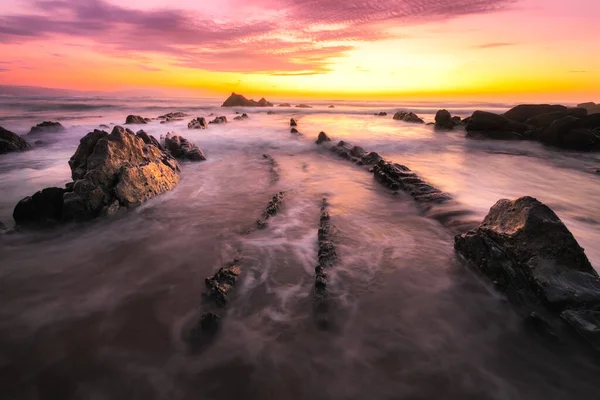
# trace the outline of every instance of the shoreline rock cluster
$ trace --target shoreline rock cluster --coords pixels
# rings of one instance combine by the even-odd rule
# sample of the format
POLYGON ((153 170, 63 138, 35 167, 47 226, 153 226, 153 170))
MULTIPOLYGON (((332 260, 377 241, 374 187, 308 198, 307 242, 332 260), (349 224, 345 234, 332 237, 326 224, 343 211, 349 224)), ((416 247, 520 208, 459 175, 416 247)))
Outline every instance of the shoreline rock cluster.
POLYGON ((318 326, 321 328, 326 329, 329 325, 330 316, 328 314, 330 307, 330 300, 328 294, 328 279, 327 270, 334 266, 338 258, 336 247, 333 241, 333 229, 330 215, 327 208, 327 202, 324 198, 320 212, 318 236, 318 253, 317 255, 318 263, 315 269, 314 300, 315 314, 318 326))
POLYGON ((276 215, 282 205, 283 201, 285 197, 285 192, 282 191, 275 194, 269 202, 266 208, 263 212, 261 218, 256 221, 256 229, 265 229, 268 225, 268 220, 276 215))

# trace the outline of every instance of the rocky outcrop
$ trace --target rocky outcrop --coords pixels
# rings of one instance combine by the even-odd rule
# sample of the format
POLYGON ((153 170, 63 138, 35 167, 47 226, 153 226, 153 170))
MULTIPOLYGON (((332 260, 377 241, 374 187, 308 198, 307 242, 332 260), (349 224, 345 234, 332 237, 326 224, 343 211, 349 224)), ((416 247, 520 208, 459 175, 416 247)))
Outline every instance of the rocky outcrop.
POLYGON ((218 116, 213 120, 208 123, 213 124, 217 124, 226 123, 228 122, 226 117, 224 116, 218 116))
POLYGON ((245 113, 242 114, 235 117, 234 116, 234 120, 235 120, 239 121, 244 120, 249 118, 247 114, 245 113))
POLYGON ((328 107, 329 109, 333 109, 336 107, 333 105, 329 105, 328 107))
POLYGON ((284 191, 279 193, 275 194, 269 202, 265 210, 264 210, 260 219, 256 221, 256 227, 259 229, 265 229, 268 225, 268 220, 276 215, 282 205, 285 195, 284 191))
POLYGON ((151 144, 155 146, 161 150, 161 151, 165 151, 164 147, 160 144, 160 143, 154 136, 148 135, 145 131, 141 130, 136 133, 136 136, 143 140, 145 144, 151 144))
POLYGON ((205 298, 212 300, 218 307, 223 307, 227 305, 229 301, 228 294, 234 286, 242 270, 236 265, 234 265, 229 267, 221 268, 212 276, 205 279, 207 290, 205 293, 205 298))
POLYGON ((563 112, 567 110, 567 107, 562 105, 536 104, 522 104, 514 107, 502 115, 510 120, 518 122, 525 123, 529 119, 538 115, 556 112, 563 112))
POLYGON ((297 125, 297 121, 293 118, 291 118, 290 121, 290 126, 292 127, 296 127, 297 125))
POLYGON ((183 112, 172 112, 161 116, 157 117, 157 119, 162 120, 180 120, 188 116, 189 115, 183 112))
POLYGON ((23 151, 31 148, 27 141, 20 136, 12 132, 0 127, 0 154, 6 154, 4 153, 23 151))
POLYGON ((600 113, 600 104, 597 104, 593 102, 589 102, 585 103, 582 103, 577 105, 578 108, 583 108, 587 110, 588 114, 596 114, 600 113))
POLYGON ((144 118, 140 116, 134 115, 129 115, 126 117, 126 121, 125 123, 126 125, 133 124, 145 124, 150 121, 149 120, 148 118, 144 118))
POLYGON ((253 100, 249 100, 242 95, 237 94, 233 92, 226 100, 222 105, 222 107, 269 107, 274 105, 263 98, 258 101, 258 102, 253 100))
POLYGON ((418 123, 422 124, 425 122, 422 119, 412 112, 399 111, 394 114, 393 119, 411 123, 418 123))
POLYGON ((33 127, 32 127, 28 134, 29 135, 33 135, 51 133, 57 133, 65 131, 64 126, 58 122, 45 121, 33 127))
POLYGON ((188 123, 188 129, 206 129, 207 127, 207 123, 204 117, 199 117, 194 119, 188 123))
POLYGON ((316 144, 320 144, 326 142, 330 142, 331 140, 327 135, 325 132, 320 132, 316 141, 316 144))
POLYGON ((164 146, 170 153, 174 158, 182 160, 199 161, 203 161, 207 159, 201 149, 196 145, 190 142, 185 138, 181 136, 175 135, 168 133, 164 141, 164 146))
POLYGON ((568 116, 557 120, 551 123, 549 127, 538 134, 538 138, 543 143, 562 148, 567 149, 583 151, 596 151, 600 150, 600 131, 592 128, 588 128, 586 121, 592 120, 594 115, 581 119, 572 116, 568 116))
MULTIPOLYGON (((454 128, 457 124, 451 115, 449 111, 442 109, 437 112, 435 116, 435 128, 443 130, 450 130, 454 128)), ((460 124, 460 117, 458 121, 460 124)))
POLYGON ((597 346, 600 342, 597 334, 600 330, 600 280, 597 273, 591 265, 584 252, 568 229, 551 209, 532 197, 523 197, 515 200, 500 200, 491 209, 480 226, 455 238, 455 248, 475 269, 488 278, 526 315, 539 312, 539 306, 551 314, 561 317, 577 332, 597 346))
POLYGON ((279 107, 291 107, 291 104, 289 103, 282 103, 277 106, 279 107))
POLYGON ((535 116, 530 118, 525 121, 526 124, 539 129, 546 129, 555 121, 566 117, 571 116, 578 118, 582 118, 587 116, 587 111, 582 108, 573 108, 563 111, 557 111, 549 113, 541 114, 535 116))
POLYGON ((76 151, 69 161, 73 182, 67 184, 65 189, 49 188, 21 200, 15 209, 13 216, 18 226, 42 226, 74 220, 88 220, 103 215, 111 215, 120 209, 138 205, 155 196, 171 189, 179 182, 180 167, 176 160, 164 152, 151 141, 147 144, 141 136, 137 136, 131 131, 116 125, 111 134, 104 131, 95 130, 82 138, 76 151))
POLYGON ((305 104, 300 104, 296 105, 296 108, 312 108, 312 106, 305 104))
POLYGON ((528 126, 522 123, 510 120, 504 116, 484 111, 475 111, 466 124, 467 137, 472 138, 484 138, 502 140, 520 140, 524 139, 523 134, 528 130, 528 126))
POLYGON ((378 112, 380 113, 376 113, 373 115, 378 116, 386 116, 388 115, 387 112, 378 112))
POLYGON ((275 159, 271 156, 267 154, 263 154, 263 160, 264 158, 267 162, 269 166, 269 170, 271 178, 271 183, 276 183, 279 179, 279 166, 275 159))
POLYGON ((336 247, 333 241, 333 231, 330 214, 327 209, 327 203, 324 198, 322 206, 319 221, 318 240, 318 253, 317 255, 318 263, 315 269, 314 300, 316 321, 320 328, 325 329, 329 327, 330 317, 329 312, 330 304, 328 288, 328 277, 327 270, 334 266, 338 258, 336 247))
POLYGON ((294 127, 293 127, 290 129, 290 133, 296 135, 301 135, 301 133, 294 127))

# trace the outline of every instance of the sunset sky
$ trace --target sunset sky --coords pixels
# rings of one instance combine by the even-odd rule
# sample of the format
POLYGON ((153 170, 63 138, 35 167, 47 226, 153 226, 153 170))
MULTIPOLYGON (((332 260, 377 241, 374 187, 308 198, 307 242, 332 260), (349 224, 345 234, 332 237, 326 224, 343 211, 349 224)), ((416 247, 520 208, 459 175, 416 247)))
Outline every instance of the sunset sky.
POLYGON ((193 90, 212 95, 224 94, 234 91, 250 95, 284 98, 394 98, 399 96, 421 98, 523 98, 574 101, 600 100, 600 0, 346 0, 2 0, 0 8, 0 84, 105 91, 129 89, 193 90))

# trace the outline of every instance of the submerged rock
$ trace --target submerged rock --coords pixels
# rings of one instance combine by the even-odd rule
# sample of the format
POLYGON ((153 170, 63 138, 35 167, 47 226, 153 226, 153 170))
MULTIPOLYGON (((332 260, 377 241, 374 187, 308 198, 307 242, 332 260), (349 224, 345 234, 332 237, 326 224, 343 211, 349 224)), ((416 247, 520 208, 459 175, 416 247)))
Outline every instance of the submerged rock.
POLYGON ((86 220, 113 213, 118 209, 138 205, 155 196, 171 189, 179 182, 179 163, 152 143, 146 143, 142 137, 134 135, 132 131, 116 126, 111 134, 97 130, 89 133, 81 139, 78 148, 69 161, 74 182, 68 184, 66 189, 48 188, 22 200, 15 209, 14 218, 18 225, 46 225, 50 223, 74 220, 86 220))
POLYGON ((300 104, 295 106, 297 107, 295 108, 312 108, 312 106, 305 104, 300 104))
POLYGON ((133 124, 146 124, 148 121, 148 119, 140 116, 134 115, 129 115, 126 117, 126 121, 125 123, 126 125, 133 124))
POLYGON ((425 122, 422 119, 412 112, 398 111, 393 117, 394 120, 400 120, 405 122, 414 123, 419 123, 423 124, 425 122))
POLYGON ((567 110, 567 107, 562 105, 536 104, 525 104, 514 107, 502 115, 510 120, 523 123, 529 119, 538 115, 556 112, 563 112, 567 110))
POLYGON ((290 121, 290 126, 295 127, 297 126, 297 121, 293 118, 291 118, 290 121))
POLYGON ((450 130, 454 128, 455 124, 450 113, 447 110, 443 109, 437 112, 435 116, 435 127, 439 129, 441 129, 450 130))
POLYGON ((291 104, 289 103, 282 103, 277 106, 279 107, 291 107, 291 104))
POLYGON ((208 123, 213 124, 217 124, 226 123, 228 122, 226 117, 224 116, 218 116, 213 120, 208 123))
POLYGON ((48 133, 57 133, 65 131, 64 126, 58 122, 45 121, 33 127, 32 127, 28 134, 29 135, 41 134, 48 133))
POLYGON ((193 161, 203 161, 207 159, 201 149, 196 145, 190 142, 185 138, 181 136, 174 135, 169 132, 165 138, 165 147, 171 154, 171 155, 177 159, 181 159, 193 161))
POLYGON ((327 270, 333 267, 338 259, 337 250, 333 240, 333 229, 330 215, 327 209, 327 203, 324 198, 320 213, 318 236, 318 251, 317 255, 318 263, 315 269, 314 302, 316 322, 320 328, 325 329, 329 327, 331 316, 329 312, 331 306, 328 289, 328 277, 327 270))
POLYGON ((0 154, 5 154, 5 153, 22 151, 26 150, 30 148, 30 146, 26 140, 20 136, 12 132, 7 130, 0 126, 0 154))
POLYGON ((233 92, 225 101, 222 105, 222 107, 269 107, 274 105, 263 98, 258 101, 258 102, 253 100, 249 100, 242 95, 237 94, 233 92))
POLYGON ((188 123, 188 129, 206 129, 207 127, 207 123, 204 117, 199 117, 194 119, 188 123))
POLYGON ((234 120, 238 120, 238 121, 242 120, 247 119, 249 118, 247 114, 245 113, 242 114, 235 117, 234 116, 234 120))
POLYGON ((479 271, 493 281, 500 290, 506 293, 509 299, 520 307, 527 309, 535 307, 536 300, 555 314, 559 314, 578 332, 589 339, 589 333, 599 331, 600 327, 595 310, 600 306, 600 279, 581 248, 571 233, 554 212, 548 207, 532 197, 524 197, 514 200, 500 200, 492 208, 479 227, 455 238, 455 249, 479 271))
POLYGON ((317 144, 320 144, 324 142, 330 142, 331 140, 327 135, 325 132, 320 132, 316 141, 317 144))
POLYGON ((388 115, 387 112, 378 112, 380 113, 376 113, 373 115, 378 116, 386 116, 388 115))

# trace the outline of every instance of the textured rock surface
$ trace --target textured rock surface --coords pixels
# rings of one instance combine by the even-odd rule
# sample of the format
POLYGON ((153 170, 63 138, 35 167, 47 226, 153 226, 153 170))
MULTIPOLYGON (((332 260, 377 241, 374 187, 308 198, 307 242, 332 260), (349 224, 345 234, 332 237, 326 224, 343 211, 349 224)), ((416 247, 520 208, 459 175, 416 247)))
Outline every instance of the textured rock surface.
POLYGON ((125 123, 126 125, 131 124, 146 124, 148 121, 148 119, 140 116, 134 115, 129 115, 126 117, 126 121, 125 123))
POLYGON ((28 135, 32 135, 48 133, 57 133, 65 131, 64 126, 58 122, 45 121, 33 127, 32 127, 28 134, 28 135))
POLYGON ((400 120, 405 122, 414 123, 425 123, 422 119, 412 112, 398 111, 393 117, 394 120, 400 120))
POLYGON ((190 142, 185 138, 181 136, 175 135, 169 132, 165 138, 164 147, 169 151, 171 155, 177 159, 180 159, 194 161, 203 161, 207 159, 201 149, 196 145, 190 142))
POLYGON ((285 192, 279 192, 274 195, 267 205, 267 206, 263 212, 260 219, 256 221, 256 227, 259 229, 265 229, 268 225, 268 220, 276 215, 282 205, 285 196, 285 192))
POLYGON ((242 95, 233 93, 225 101, 222 105, 222 107, 269 107, 274 105, 263 98, 258 101, 250 100, 246 98, 242 95))
POLYGON ((20 136, 12 132, 0 127, 0 154, 5 154, 5 153, 21 151, 26 150, 30 148, 30 146, 26 140, 20 136))
POLYGON ((325 132, 320 132, 316 141, 317 144, 320 144, 326 142, 330 142, 331 140, 327 135, 325 132))
POLYGON ((207 127, 207 123, 204 117, 199 117, 194 119, 188 123, 188 128, 191 129, 206 129, 207 127))
POLYGON ((214 117, 216 118, 208 123, 212 124, 217 124, 226 123, 228 122, 226 116, 217 116, 219 117, 214 117))

